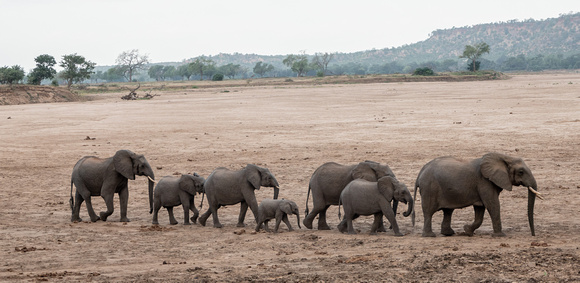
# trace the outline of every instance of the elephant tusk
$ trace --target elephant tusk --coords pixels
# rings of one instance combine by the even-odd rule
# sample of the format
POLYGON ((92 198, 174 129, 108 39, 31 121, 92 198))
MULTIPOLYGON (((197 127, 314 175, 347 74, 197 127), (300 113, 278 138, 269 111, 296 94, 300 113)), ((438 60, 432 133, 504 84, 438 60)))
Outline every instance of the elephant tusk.
POLYGON ((527 188, 533 193, 536 194, 536 195, 539 199, 544 200, 544 197, 537 191, 530 187, 527 188))
MULTIPOLYGON (((155 183, 157 182, 149 176, 146 177, 152 182, 155 183)), ((537 193, 537 192, 536 191, 536 193, 537 193)))

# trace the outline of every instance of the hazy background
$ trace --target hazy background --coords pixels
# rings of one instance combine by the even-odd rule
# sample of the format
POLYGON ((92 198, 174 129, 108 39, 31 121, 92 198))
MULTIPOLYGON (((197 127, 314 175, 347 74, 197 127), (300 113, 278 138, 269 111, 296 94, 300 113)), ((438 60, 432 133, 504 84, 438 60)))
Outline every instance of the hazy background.
POLYGON ((157 1, 127 0, 0 0, 0 25, 3 29, 0 39, 0 66, 21 65, 27 72, 35 66, 34 57, 43 54, 50 54, 59 62, 63 55, 76 53, 99 65, 113 65, 120 52, 132 49, 139 49, 140 53, 149 55, 151 62, 174 62, 203 55, 215 55, 219 53, 251 53, 263 55, 277 55, 296 54, 304 50, 308 55, 317 52, 351 52, 399 46, 425 40, 433 30, 512 20, 555 18, 564 13, 580 11, 580 0, 529 1, 495 0, 475 2, 457 1, 304 1, 300 0, 288 1, 198 1, 176 0, 157 1))

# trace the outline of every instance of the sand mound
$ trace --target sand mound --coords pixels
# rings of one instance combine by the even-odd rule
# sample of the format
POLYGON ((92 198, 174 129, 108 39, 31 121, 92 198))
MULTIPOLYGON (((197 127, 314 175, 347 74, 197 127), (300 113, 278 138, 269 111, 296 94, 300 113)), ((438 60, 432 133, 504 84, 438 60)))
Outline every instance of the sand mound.
POLYGON ((10 105, 34 103, 64 102, 75 101, 79 101, 79 96, 64 88, 48 86, 17 85, 16 85, 11 86, 0 86, 0 105, 10 105))

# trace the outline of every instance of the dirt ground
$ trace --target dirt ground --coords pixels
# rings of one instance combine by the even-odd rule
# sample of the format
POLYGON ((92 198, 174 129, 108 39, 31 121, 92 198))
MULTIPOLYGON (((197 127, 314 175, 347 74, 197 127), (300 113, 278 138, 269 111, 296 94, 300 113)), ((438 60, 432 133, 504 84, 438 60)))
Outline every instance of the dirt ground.
MULTIPOLYGON (((175 90, 163 93, 151 100, 121 101, 119 93, 103 94, 104 99, 82 102, 0 106, 0 281, 67 281, 180 282, 203 281, 237 282, 246 281, 311 282, 341 281, 430 282, 580 282, 580 158, 580 73, 555 73, 550 74, 515 75, 509 80, 466 82, 440 82, 241 87, 175 90), (119 223, 119 197, 115 196, 115 211, 108 221, 70 223, 70 173, 77 160, 86 154, 109 158, 119 149, 128 149, 146 156, 158 179, 167 175, 196 172, 206 178, 216 167, 241 168, 250 163, 269 168, 281 184, 280 197, 294 200, 304 212, 309 178, 316 168, 327 161, 349 164, 372 160, 388 164, 400 180, 411 189, 421 166, 437 156, 450 155, 470 159, 495 151, 523 158, 534 174, 545 200, 536 200, 536 237, 531 236, 526 214, 527 193, 525 188, 517 187, 500 195, 503 227, 507 237, 493 239, 490 219, 487 212, 482 226, 473 237, 460 236, 421 238, 423 220, 419 195, 416 201, 417 223, 415 227, 399 212, 397 220, 404 237, 394 237, 392 231, 369 236, 372 217, 361 217, 353 223, 360 233, 356 235, 341 234, 335 229, 328 231, 301 229, 289 233, 282 223, 280 233, 253 232, 254 224, 252 212, 247 213, 245 229, 236 227, 239 205, 220 208, 219 215, 224 228, 182 225, 183 215, 180 207, 175 209, 178 225, 170 226, 165 208, 159 212, 160 226, 152 226, 148 202, 146 177, 138 177, 129 183, 129 223, 119 223)), ((473 208, 455 211, 452 227, 461 233, 463 225, 473 221, 473 208)), ((329 225, 338 225, 337 207, 333 206, 328 211, 329 225)), ((274 196, 272 188, 263 188, 257 192, 258 200, 274 196)), ((106 209, 102 198, 92 198, 96 212, 106 209)), ((434 229, 437 233, 442 217, 441 211, 434 218, 434 229)), ((80 217, 89 220, 83 204, 80 217)))

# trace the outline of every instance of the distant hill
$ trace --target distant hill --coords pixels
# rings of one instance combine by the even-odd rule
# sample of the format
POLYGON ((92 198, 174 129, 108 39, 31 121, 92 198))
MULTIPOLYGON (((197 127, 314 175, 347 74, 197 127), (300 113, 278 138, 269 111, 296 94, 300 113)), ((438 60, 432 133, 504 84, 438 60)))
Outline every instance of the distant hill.
MULTIPOLYGON (((457 60, 462 53, 466 45, 471 45, 481 42, 486 42, 490 47, 491 53, 483 55, 485 59, 494 61, 500 58, 522 55, 529 56, 555 54, 560 54, 566 56, 580 53, 580 13, 560 15, 560 17, 543 20, 529 20, 492 23, 433 31, 427 40, 399 47, 363 51, 351 53, 337 53, 329 65, 338 64, 356 63, 365 64, 381 64, 395 61, 403 65, 414 62, 441 61, 448 59, 457 60)), ((265 56, 253 54, 239 54, 221 54, 210 57, 219 65, 231 63, 247 66, 253 66, 260 61, 272 64, 276 66, 283 66, 282 60, 287 56, 283 55, 273 56, 265 56)))

